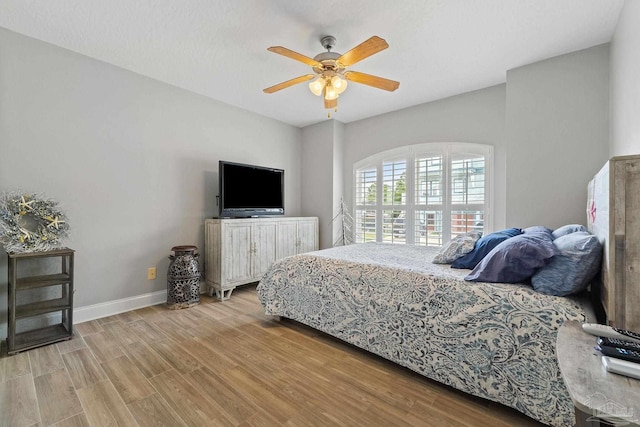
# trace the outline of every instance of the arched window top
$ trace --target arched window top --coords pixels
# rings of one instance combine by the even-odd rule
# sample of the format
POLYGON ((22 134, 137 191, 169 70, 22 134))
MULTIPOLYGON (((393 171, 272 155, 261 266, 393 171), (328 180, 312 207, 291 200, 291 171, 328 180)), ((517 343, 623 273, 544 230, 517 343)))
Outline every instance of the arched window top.
POLYGON ((399 147, 376 153, 366 158, 359 161, 354 164, 354 170, 369 165, 375 164, 383 160, 397 157, 401 158, 414 153, 431 153, 429 152, 439 153, 448 151, 473 153, 482 154, 488 156, 493 156, 493 145, 462 142, 429 142, 399 147))
POLYGON ((353 184, 355 223, 355 238, 357 242, 375 241, 439 246, 447 242, 455 235, 472 230, 491 229, 492 221, 491 185, 493 157, 493 146, 484 144, 455 142, 451 143, 426 143, 401 147, 375 154, 354 164, 353 184))

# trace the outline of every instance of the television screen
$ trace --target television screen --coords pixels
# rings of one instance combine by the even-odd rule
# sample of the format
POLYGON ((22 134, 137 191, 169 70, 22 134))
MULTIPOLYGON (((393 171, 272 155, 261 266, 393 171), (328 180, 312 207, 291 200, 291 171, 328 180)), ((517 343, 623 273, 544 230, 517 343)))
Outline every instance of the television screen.
POLYGON ((220 194, 220 217, 244 217, 274 215, 284 215, 284 170, 252 165, 220 161, 219 166, 220 194))

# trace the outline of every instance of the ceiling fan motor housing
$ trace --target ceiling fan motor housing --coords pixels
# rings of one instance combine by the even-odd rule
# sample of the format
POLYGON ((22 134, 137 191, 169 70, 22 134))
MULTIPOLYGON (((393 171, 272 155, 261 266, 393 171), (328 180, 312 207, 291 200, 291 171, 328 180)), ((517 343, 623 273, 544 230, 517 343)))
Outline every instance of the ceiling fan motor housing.
POLYGON ((321 63, 323 67, 313 67, 313 69, 316 73, 321 74, 325 71, 330 71, 339 72, 344 67, 339 67, 336 61, 341 55, 340 53, 332 52, 324 52, 315 56, 313 59, 321 63))

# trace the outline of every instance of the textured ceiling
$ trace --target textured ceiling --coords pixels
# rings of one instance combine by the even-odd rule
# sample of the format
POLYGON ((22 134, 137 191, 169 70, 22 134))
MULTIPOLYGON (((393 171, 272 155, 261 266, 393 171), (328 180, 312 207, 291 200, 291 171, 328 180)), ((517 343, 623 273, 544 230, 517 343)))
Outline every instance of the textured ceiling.
POLYGON ((405 0, 394 2, 386 0, 325 1, 282 0, 1 0, 0 5, 0 26, 241 108, 300 127, 326 120, 322 99, 311 94, 305 83, 271 94, 262 93, 263 88, 311 72, 309 66, 265 50, 270 46, 280 45, 311 57, 324 51, 319 42, 321 35, 334 35, 338 40, 334 52, 344 53, 373 34, 388 40, 389 48, 355 65, 349 69, 400 81, 400 87, 394 93, 352 83, 339 100, 339 110, 331 116, 345 123, 504 82, 507 70, 561 54, 610 41, 624 0, 405 0))

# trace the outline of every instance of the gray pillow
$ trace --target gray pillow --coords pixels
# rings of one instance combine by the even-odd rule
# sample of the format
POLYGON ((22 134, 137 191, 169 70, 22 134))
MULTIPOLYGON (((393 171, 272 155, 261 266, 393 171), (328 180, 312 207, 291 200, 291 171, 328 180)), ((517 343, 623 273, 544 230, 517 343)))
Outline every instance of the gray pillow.
POLYGON ((482 232, 476 231, 471 231, 473 232, 464 233, 457 236, 443 246, 437 255, 433 258, 433 263, 438 264, 446 264, 451 263, 474 249, 475 243, 482 237, 482 232))
POLYGON ((558 228, 552 232, 553 239, 556 239, 565 235, 570 234, 576 232, 587 232, 587 228, 582 225, 578 224, 569 224, 558 228))
POLYGON ((587 288, 591 280, 597 273, 601 267, 602 247, 596 236, 584 231, 578 231, 558 237, 553 243, 558 249, 560 253, 552 258, 548 264, 533 275, 531 280, 534 290, 544 294, 560 296, 565 296, 581 292, 587 288))

